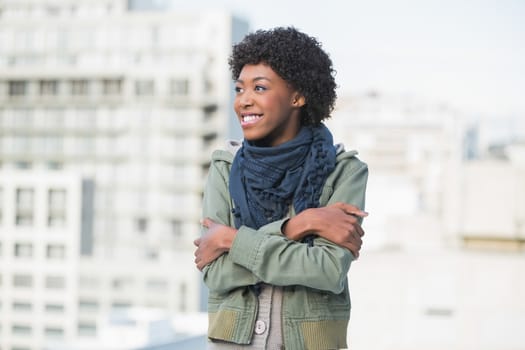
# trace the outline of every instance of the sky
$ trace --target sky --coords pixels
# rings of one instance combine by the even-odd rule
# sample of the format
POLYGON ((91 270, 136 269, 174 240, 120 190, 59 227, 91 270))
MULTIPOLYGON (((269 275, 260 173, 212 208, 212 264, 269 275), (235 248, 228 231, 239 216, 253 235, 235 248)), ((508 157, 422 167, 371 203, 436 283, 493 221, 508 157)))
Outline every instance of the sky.
POLYGON ((181 5, 182 1, 172 0, 175 7, 181 6, 200 9, 217 9, 228 10, 249 22, 251 30, 272 28, 278 26, 293 26, 318 39, 334 61, 339 96, 365 93, 372 90, 382 93, 408 95, 448 106, 469 115, 494 118, 509 117, 525 118, 525 0, 418 0, 330 0, 316 1, 280 0, 251 1, 231 0, 194 0, 181 5))

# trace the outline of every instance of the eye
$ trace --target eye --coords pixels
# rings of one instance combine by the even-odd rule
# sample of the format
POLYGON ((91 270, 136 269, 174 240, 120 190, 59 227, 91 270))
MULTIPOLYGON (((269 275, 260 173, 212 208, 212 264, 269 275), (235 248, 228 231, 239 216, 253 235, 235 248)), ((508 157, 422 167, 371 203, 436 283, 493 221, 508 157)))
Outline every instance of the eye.
POLYGON ((265 91, 268 89, 265 87, 260 85, 256 85, 254 90, 257 91, 265 91))
POLYGON ((234 90, 237 94, 242 92, 243 90, 241 87, 237 86, 235 86, 234 90))

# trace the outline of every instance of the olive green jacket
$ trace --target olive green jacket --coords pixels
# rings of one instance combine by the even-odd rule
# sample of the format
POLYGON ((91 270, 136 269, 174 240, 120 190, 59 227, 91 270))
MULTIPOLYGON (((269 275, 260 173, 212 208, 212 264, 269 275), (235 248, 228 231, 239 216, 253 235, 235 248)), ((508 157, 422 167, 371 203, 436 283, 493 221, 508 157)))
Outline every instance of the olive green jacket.
MULTIPOLYGON (((347 327, 350 315, 350 302, 347 279, 347 275, 353 256, 351 252, 322 238, 316 237, 313 246, 287 239, 280 230, 285 219, 267 224, 257 230, 244 226, 239 228, 229 253, 224 254, 203 269, 203 279, 209 290, 208 308, 209 316, 208 338, 242 344, 250 344, 257 315, 258 300, 251 286, 261 282, 283 287, 282 323, 285 348, 289 350, 346 348, 347 327)), ((320 199, 320 205, 324 206, 338 202, 344 202, 364 208, 366 184, 368 173, 367 165, 356 157, 357 152, 344 152, 341 148, 338 152, 336 167, 325 183, 320 199)), ((203 216, 225 225, 233 226, 232 203, 229 193, 229 174, 233 156, 231 152, 218 150, 213 153, 203 203, 203 216)))

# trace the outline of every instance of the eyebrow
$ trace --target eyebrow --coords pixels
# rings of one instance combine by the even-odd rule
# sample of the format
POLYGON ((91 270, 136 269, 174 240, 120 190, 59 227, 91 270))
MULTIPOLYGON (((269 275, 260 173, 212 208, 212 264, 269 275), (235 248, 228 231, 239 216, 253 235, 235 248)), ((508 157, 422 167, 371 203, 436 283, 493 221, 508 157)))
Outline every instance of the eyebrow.
MULTIPOLYGON (((270 79, 266 77, 256 77, 251 80, 254 82, 256 82, 261 80, 265 80, 271 82, 271 79, 270 79)), ((241 79, 237 79, 236 82, 240 83, 244 83, 245 82, 241 79)))

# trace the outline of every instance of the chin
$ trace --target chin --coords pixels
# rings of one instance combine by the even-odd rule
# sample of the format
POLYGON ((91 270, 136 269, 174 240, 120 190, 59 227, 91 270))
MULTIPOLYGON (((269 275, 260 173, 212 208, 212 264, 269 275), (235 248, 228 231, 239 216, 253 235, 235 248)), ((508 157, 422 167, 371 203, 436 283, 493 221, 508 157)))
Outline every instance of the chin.
POLYGON ((264 139, 264 136, 259 135, 249 132, 244 132, 243 135, 244 139, 251 142, 255 142, 264 139))

